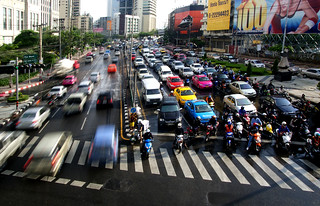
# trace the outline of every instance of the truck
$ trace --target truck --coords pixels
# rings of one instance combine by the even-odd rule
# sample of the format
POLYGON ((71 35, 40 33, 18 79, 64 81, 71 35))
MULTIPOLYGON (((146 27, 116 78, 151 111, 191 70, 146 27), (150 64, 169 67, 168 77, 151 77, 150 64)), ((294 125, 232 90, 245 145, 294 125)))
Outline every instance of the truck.
POLYGON ((73 71, 74 67, 74 65, 75 61, 73 60, 65 59, 61 59, 63 60, 59 60, 54 66, 53 75, 57 76, 58 77, 63 77, 69 73, 73 71))

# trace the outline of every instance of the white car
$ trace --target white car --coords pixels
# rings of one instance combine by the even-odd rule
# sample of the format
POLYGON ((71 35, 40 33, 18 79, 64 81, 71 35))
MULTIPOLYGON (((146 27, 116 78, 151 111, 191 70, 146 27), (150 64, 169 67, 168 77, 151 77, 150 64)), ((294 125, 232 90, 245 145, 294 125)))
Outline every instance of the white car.
POLYGON ((103 57, 104 59, 108 59, 110 56, 110 54, 108 53, 104 53, 103 57))
POLYGON ((95 83, 99 82, 101 78, 100 72, 92 72, 90 75, 90 81, 94 82, 95 83))
POLYGON ((87 100, 87 95, 83 93, 74 93, 69 96, 64 105, 63 110, 65 113, 65 115, 70 115, 68 114, 79 112, 81 113, 83 110, 87 100))
POLYGON ((199 73, 199 74, 204 71, 204 69, 201 64, 197 63, 194 63, 190 65, 191 70, 195 73, 199 73))
POLYGON ((167 61, 171 58, 168 56, 163 56, 162 61, 164 63, 169 62, 167 61))
POLYGON ((155 79, 153 75, 149 73, 149 74, 142 75, 144 76, 141 78, 142 80, 147 79, 155 79))
POLYGON ((138 72, 138 78, 141 79, 144 77, 142 76, 149 74, 148 70, 146 69, 140 69, 138 72))
POLYGON ((236 81, 229 84, 229 86, 233 93, 238 93, 243 95, 249 98, 257 97, 256 96, 256 91, 247 83, 243 81, 236 81))
POLYGON ((153 59, 148 59, 148 63, 149 67, 151 67, 152 68, 157 60, 156 58, 151 58, 153 59))
POLYGON ((195 57, 196 55, 197 54, 193 51, 187 51, 186 54, 188 56, 195 57))
POLYGON ((85 63, 92 63, 93 61, 93 57, 91 56, 86 56, 85 63))
POLYGON ((245 110, 248 114, 255 114, 257 113, 257 109, 256 108, 253 104, 248 98, 241 94, 233 94, 229 95, 225 95, 223 100, 224 106, 228 105, 233 110, 237 112, 239 112, 239 111, 241 108, 243 106, 245 110))
POLYGON ((177 72, 178 71, 180 70, 178 69, 184 68, 184 64, 180 61, 175 61, 172 63, 172 67, 173 71, 177 72))
POLYGON ((160 77, 162 81, 166 81, 167 79, 167 77, 172 76, 174 76, 172 72, 170 71, 164 70, 166 71, 161 71, 160 73, 160 77))
POLYGON ((192 70, 188 67, 182 67, 184 68, 180 68, 179 71, 179 75, 183 78, 191 78, 194 74, 192 70))
POLYGON ((115 56, 120 56, 120 51, 115 51, 115 56))
POLYGON ((77 92, 83 93, 87 95, 90 95, 92 93, 94 86, 92 82, 90 81, 82 81, 78 86, 78 90, 77 92))
POLYGON ((64 97, 62 96, 66 95, 67 91, 67 88, 63 86, 54 86, 50 91, 48 94, 48 98, 53 97, 51 96, 55 95, 59 98, 64 97))
POLYGON ((139 65, 144 64, 144 60, 140 57, 136 57, 136 59, 134 61, 134 66, 137 67, 139 65))
POLYGON ((248 66, 249 64, 249 63, 254 67, 261 68, 265 68, 265 64, 258 60, 247 60, 246 62, 245 60, 245 65, 248 66))
POLYGON ((30 108, 25 111, 16 124, 16 129, 39 129, 48 118, 50 114, 50 109, 46 107, 32 107, 34 108, 30 108))
POLYGON ((307 69, 302 70, 302 72, 301 72, 303 76, 303 77, 307 78, 305 77, 320 79, 320 69, 314 68, 311 68, 307 69))

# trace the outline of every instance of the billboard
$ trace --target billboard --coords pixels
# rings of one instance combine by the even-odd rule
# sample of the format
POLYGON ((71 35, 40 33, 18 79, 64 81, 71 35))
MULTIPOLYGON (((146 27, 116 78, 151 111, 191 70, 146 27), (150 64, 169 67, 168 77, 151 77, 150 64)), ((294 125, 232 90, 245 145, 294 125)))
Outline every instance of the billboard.
POLYGON ((231 0, 209 0, 208 5, 207 27, 207 31, 220 30, 229 30, 230 22, 230 20, 231 0))
POLYGON ((109 31, 113 30, 112 29, 112 21, 110 20, 107 21, 107 26, 106 30, 109 31))
POLYGON ((103 32, 103 28, 93 28, 93 32, 95 33, 99 33, 103 32))
POLYGON ((235 0, 235 13, 233 29, 239 33, 280 34, 284 32, 286 18, 287 20, 287 33, 290 34, 313 33, 320 33, 320 27, 319 23, 320 15, 320 0, 235 0))
POLYGON ((179 32, 179 33, 183 35, 187 35, 188 33, 188 28, 180 28, 179 26, 188 15, 190 15, 192 18, 193 19, 191 28, 190 33, 193 34, 200 34, 200 29, 202 24, 203 23, 199 21, 202 20, 203 16, 204 15, 200 12, 203 11, 203 5, 191 5, 189 6, 183 7, 178 9, 177 8, 175 12, 174 23, 174 30, 179 32))

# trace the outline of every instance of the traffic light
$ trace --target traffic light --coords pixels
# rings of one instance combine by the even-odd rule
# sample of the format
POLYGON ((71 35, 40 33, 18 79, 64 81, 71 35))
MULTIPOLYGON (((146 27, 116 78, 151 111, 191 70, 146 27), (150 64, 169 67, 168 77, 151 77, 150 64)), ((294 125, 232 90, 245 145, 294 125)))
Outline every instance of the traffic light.
POLYGON ((10 66, 8 65, 0 65, 0 74, 13 74, 14 72, 15 67, 11 65, 10 66))

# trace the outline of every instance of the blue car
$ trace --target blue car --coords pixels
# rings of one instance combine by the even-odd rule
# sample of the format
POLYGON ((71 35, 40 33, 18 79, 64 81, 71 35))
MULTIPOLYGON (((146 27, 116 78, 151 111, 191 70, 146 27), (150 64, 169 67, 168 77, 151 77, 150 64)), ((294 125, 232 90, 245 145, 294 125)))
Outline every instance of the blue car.
POLYGON ((110 55, 111 51, 110 50, 106 50, 105 53, 109 53, 110 55))
POLYGON ((184 106, 185 112, 192 120, 194 124, 195 122, 197 117, 200 116, 201 118, 201 123, 208 123, 212 116, 214 115, 216 116, 214 112, 211 108, 208 103, 203 100, 193 100, 189 101, 186 101, 185 105, 184 106))

